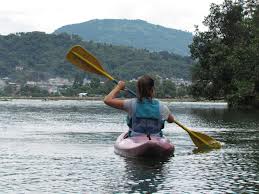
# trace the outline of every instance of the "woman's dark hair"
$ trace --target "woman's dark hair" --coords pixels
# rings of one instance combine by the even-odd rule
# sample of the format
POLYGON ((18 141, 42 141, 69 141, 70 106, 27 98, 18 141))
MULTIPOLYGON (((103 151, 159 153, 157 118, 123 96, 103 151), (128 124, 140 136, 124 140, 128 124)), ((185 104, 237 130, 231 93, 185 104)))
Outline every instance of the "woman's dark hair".
POLYGON ((145 76, 140 77, 137 82, 138 99, 141 101, 145 98, 147 98, 152 99, 154 91, 154 79, 148 75, 143 75, 145 76))

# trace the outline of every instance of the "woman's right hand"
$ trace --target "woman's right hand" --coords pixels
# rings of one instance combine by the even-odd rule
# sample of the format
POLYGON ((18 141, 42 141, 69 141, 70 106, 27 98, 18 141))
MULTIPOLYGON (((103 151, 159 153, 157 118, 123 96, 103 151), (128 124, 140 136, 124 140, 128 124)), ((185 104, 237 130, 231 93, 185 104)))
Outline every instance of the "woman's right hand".
POLYGON ((117 86, 120 90, 124 90, 125 88, 125 82, 123 81, 119 81, 117 86))
POLYGON ((113 89, 106 97, 105 95, 104 102, 104 103, 108 105, 109 106, 119 109, 124 109, 124 100, 117 98, 116 97, 120 92, 120 90, 124 90, 125 88, 125 82, 123 81, 119 81, 118 83, 113 89))

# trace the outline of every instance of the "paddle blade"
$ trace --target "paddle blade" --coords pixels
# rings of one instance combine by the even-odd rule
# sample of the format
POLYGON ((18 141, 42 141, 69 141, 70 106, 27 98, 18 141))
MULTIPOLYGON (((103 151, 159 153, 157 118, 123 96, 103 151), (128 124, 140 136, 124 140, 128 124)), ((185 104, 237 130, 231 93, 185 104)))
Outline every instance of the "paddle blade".
POLYGON ((207 135, 200 132, 195 131, 191 130, 191 131, 189 130, 188 132, 193 142, 199 149, 206 148, 218 149, 222 147, 221 146, 220 142, 217 141, 211 137, 207 135))
POLYGON ((102 70, 104 73, 104 70, 101 65, 99 61, 90 53, 79 45, 75 45, 77 46, 72 47, 66 56, 67 60, 81 69, 85 71, 87 71, 101 75, 103 75, 102 70))
POLYGON ((186 131, 187 131, 191 138, 194 144, 200 149, 208 148, 213 149, 217 149, 221 148, 221 144, 213 138, 207 135, 200 132, 197 132, 189 129, 181 124, 177 121, 175 120, 174 122, 179 126, 185 130, 186 131))

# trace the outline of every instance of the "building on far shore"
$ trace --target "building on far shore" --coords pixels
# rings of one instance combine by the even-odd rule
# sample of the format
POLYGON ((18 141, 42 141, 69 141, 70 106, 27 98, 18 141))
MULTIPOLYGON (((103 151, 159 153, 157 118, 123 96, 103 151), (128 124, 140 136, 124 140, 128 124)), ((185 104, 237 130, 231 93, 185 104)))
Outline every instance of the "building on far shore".
MULTIPOLYGON (((156 77, 159 81, 161 85, 163 82, 163 81, 168 80, 169 80, 175 84, 177 86, 189 86, 193 83, 191 81, 183 79, 184 78, 177 78, 173 77, 169 78, 162 78, 161 76, 157 75, 156 77)), ((129 81, 130 82, 137 82, 137 79, 134 78, 129 81)))
POLYGON ((52 78, 47 81, 41 81, 37 82, 33 81, 27 81, 26 84, 28 86, 32 86, 30 87, 36 86, 44 90, 46 90, 50 93, 58 93, 60 88, 64 86, 72 86, 73 84, 74 83, 70 81, 67 79, 61 78, 59 77, 55 77, 57 78, 52 78))
POLYGON ((87 93, 79 93, 78 95, 80 98, 85 97, 89 94, 87 93))
POLYGON ((6 82, 4 80, 0 79, 0 90, 3 90, 6 85, 6 82))
MULTIPOLYGON (((172 78, 170 79, 174 84, 175 82, 176 86, 182 86, 180 85, 189 86, 193 83, 191 81, 185 80, 182 78, 172 78)), ((170 78, 166 78, 168 79, 170 78)))

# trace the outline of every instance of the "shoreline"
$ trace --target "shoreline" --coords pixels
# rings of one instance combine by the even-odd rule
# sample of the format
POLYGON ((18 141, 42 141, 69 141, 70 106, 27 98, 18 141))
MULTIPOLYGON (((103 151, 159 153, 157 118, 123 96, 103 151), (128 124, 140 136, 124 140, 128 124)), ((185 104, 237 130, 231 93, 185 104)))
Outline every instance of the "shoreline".
MULTIPOLYGON (((104 97, 105 96, 99 96, 97 97, 0 97, 0 101, 9 101, 18 99, 31 100, 35 100, 50 101, 67 100, 95 100, 102 101, 104 97)), ((226 101, 222 100, 204 100, 206 99, 197 100, 190 98, 157 98, 160 100, 164 102, 204 102, 221 103, 227 103, 226 101)))

